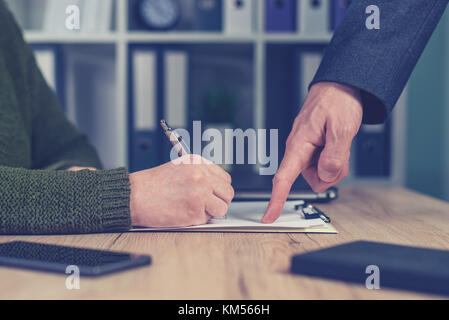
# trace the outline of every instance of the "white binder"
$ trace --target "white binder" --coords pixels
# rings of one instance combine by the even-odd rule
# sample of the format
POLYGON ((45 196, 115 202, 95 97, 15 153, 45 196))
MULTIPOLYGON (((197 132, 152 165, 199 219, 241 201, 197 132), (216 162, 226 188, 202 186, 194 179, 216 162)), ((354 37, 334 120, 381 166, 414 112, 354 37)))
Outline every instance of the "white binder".
POLYGON ((56 58, 55 51, 51 49, 39 49, 34 50, 35 59, 38 66, 44 78, 49 86, 56 92, 56 58))
POLYGON ((134 128, 137 130, 152 131, 157 129, 157 77, 157 56, 155 51, 142 49, 144 50, 135 50, 133 53, 133 73, 134 77, 133 81, 134 113, 134 128))
POLYGON ((250 34, 255 30, 256 1, 254 0, 224 0, 224 11, 224 29, 225 33, 229 34, 246 35, 250 34))
POLYGON ((301 81, 300 79, 301 86, 300 90, 302 103, 303 103, 308 94, 308 88, 314 77, 321 63, 323 57, 321 53, 317 52, 301 52, 300 55, 300 70, 299 70, 301 77, 301 81))
POLYGON ((186 52, 182 51, 174 51, 170 50, 165 52, 164 57, 165 82, 164 84, 165 118, 172 128, 187 128, 187 113, 188 91, 188 56, 186 52))
POLYGON ((299 22, 299 31, 303 36, 312 35, 325 35, 329 33, 330 4, 328 0, 298 0, 299 2, 298 11, 299 9, 298 16, 300 17, 299 22))
POLYGON ((111 0, 96 0, 98 1, 97 12, 97 18, 96 16, 97 22, 96 31, 100 33, 105 33, 111 31, 112 18, 113 14, 113 1, 111 0))
POLYGON ((100 17, 96 15, 98 10, 98 14, 104 14, 99 11, 99 0, 90 0, 86 2, 85 1, 81 14, 82 14, 81 18, 81 31, 87 33, 93 33, 97 31, 97 20, 100 17))

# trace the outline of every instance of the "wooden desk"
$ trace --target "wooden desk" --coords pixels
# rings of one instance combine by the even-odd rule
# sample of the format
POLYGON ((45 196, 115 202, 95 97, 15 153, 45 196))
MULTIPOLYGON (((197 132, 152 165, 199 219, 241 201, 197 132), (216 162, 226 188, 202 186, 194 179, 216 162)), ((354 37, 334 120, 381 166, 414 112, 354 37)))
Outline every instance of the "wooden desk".
POLYGON ((336 235, 278 234, 200 234, 172 233, 106 234, 71 236, 34 236, 30 237, 0 236, 0 242, 15 240, 37 241, 46 243, 133 252, 152 255, 154 261, 153 266, 94 280, 81 278, 81 290, 66 290, 64 276, 4 268, 0 268, 0 299, 80 299, 301 299, 394 299, 435 298, 418 294, 384 289, 372 291, 361 286, 291 275, 288 273, 290 257, 295 254, 357 240, 368 240, 445 249, 449 249, 449 203, 444 202, 402 189, 344 187, 341 191, 341 198, 332 204, 320 206, 330 215, 340 234, 336 235))

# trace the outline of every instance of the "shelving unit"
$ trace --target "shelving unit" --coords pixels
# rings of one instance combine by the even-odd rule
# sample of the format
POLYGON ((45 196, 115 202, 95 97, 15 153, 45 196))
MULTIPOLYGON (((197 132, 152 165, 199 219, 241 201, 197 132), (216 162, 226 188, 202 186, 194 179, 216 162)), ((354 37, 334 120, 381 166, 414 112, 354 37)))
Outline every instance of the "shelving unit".
POLYGON ((127 123, 128 94, 127 90, 128 74, 127 66, 128 56, 128 45, 137 43, 154 44, 175 44, 179 43, 188 44, 213 44, 217 43, 236 44, 242 43, 254 45, 254 68, 255 90, 254 95, 255 107, 254 122, 258 128, 263 128, 265 123, 264 111, 265 107, 265 49, 267 44, 274 43, 315 44, 325 45, 331 40, 331 33, 318 36, 305 36, 300 33, 264 34, 264 6, 258 6, 257 25, 255 32, 251 35, 240 36, 236 35, 227 35, 223 33, 199 32, 162 32, 128 31, 128 6, 125 0, 117 0, 116 30, 105 34, 64 33, 60 34, 43 33, 38 31, 25 31, 25 40, 31 44, 53 43, 62 44, 115 44, 117 82, 116 99, 117 103, 116 110, 117 114, 115 118, 120 120, 115 125, 118 131, 124 134, 117 144, 116 165, 127 165, 128 144, 126 134, 128 132, 127 123))
MULTIPOLYGON (((305 35, 300 32, 296 33, 265 33, 264 20, 265 14, 263 5, 258 6, 256 29, 252 35, 228 35, 224 33, 198 32, 166 32, 128 31, 128 7, 127 0, 116 0, 115 30, 104 34, 95 34, 75 33, 71 34, 45 33, 33 30, 25 30, 25 40, 31 44, 50 44, 71 45, 104 44, 113 45, 115 52, 116 89, 115 96, 116 106, 112 109, 115 113, 115 123, 108 125, 113 125, 118 134, 118 138, 116 142, 114 160, 109 162, 116 166, 126 166, 128 162, 128 93, 127 86, 129 79, 128 61, 130 44, 148 44, 153 45, 178 44, 249 44, 253 46, 254 56, 253 60, 254 80, 254 117, 253 122, 256 128, 265 128, 266 95, 265 97, 267 63, 266 50, 268 45, 277 44, 286 44, 311 46, 326 46, 332 38, 331 32, 315 36, 305 35)), ((403 150, 393 149, 392 178, 387 180, 383 179, 380 183, 402 184, 404 180, 403 159, 403 150)), ((402 121, 395 121, 394 139, 405 140, 405 128, 402 121)), ((348 181, 355 182, 363 182, 350 175, 348 181)), ((405 117, 405 111, 394 118, 405 117)), ((405 104, 403 99, 401 104, 405 104)))

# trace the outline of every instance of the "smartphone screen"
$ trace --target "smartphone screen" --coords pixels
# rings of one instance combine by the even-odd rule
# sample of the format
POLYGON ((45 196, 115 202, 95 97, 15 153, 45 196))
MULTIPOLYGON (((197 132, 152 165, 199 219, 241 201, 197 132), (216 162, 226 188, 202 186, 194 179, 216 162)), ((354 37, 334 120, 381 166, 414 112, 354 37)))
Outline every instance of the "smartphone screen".
POLYGON ((44 244, 18 241, 0 244, 0 266, 15 267, 50 272, 66 274, 68 267, 77 267, 81 276, 100 276, 142 266, 151 264, 151 257, 149 256, 126 253, 79 248, 44 244))

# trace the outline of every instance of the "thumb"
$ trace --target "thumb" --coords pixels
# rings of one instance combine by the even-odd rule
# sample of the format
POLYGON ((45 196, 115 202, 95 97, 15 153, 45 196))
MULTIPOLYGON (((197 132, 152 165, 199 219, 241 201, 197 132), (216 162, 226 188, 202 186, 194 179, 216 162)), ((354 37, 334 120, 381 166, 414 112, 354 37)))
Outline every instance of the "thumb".
POLYGON ((328 183, 335 182, 339 177, 349 159, 348 158, 350 151, 352 140, 352 136, 349 134, 341 134, 332 130, 328 130, 326 133, 326 141, 325 146, 320 156, 318 164, 318 176, 321 181, 328 183))

